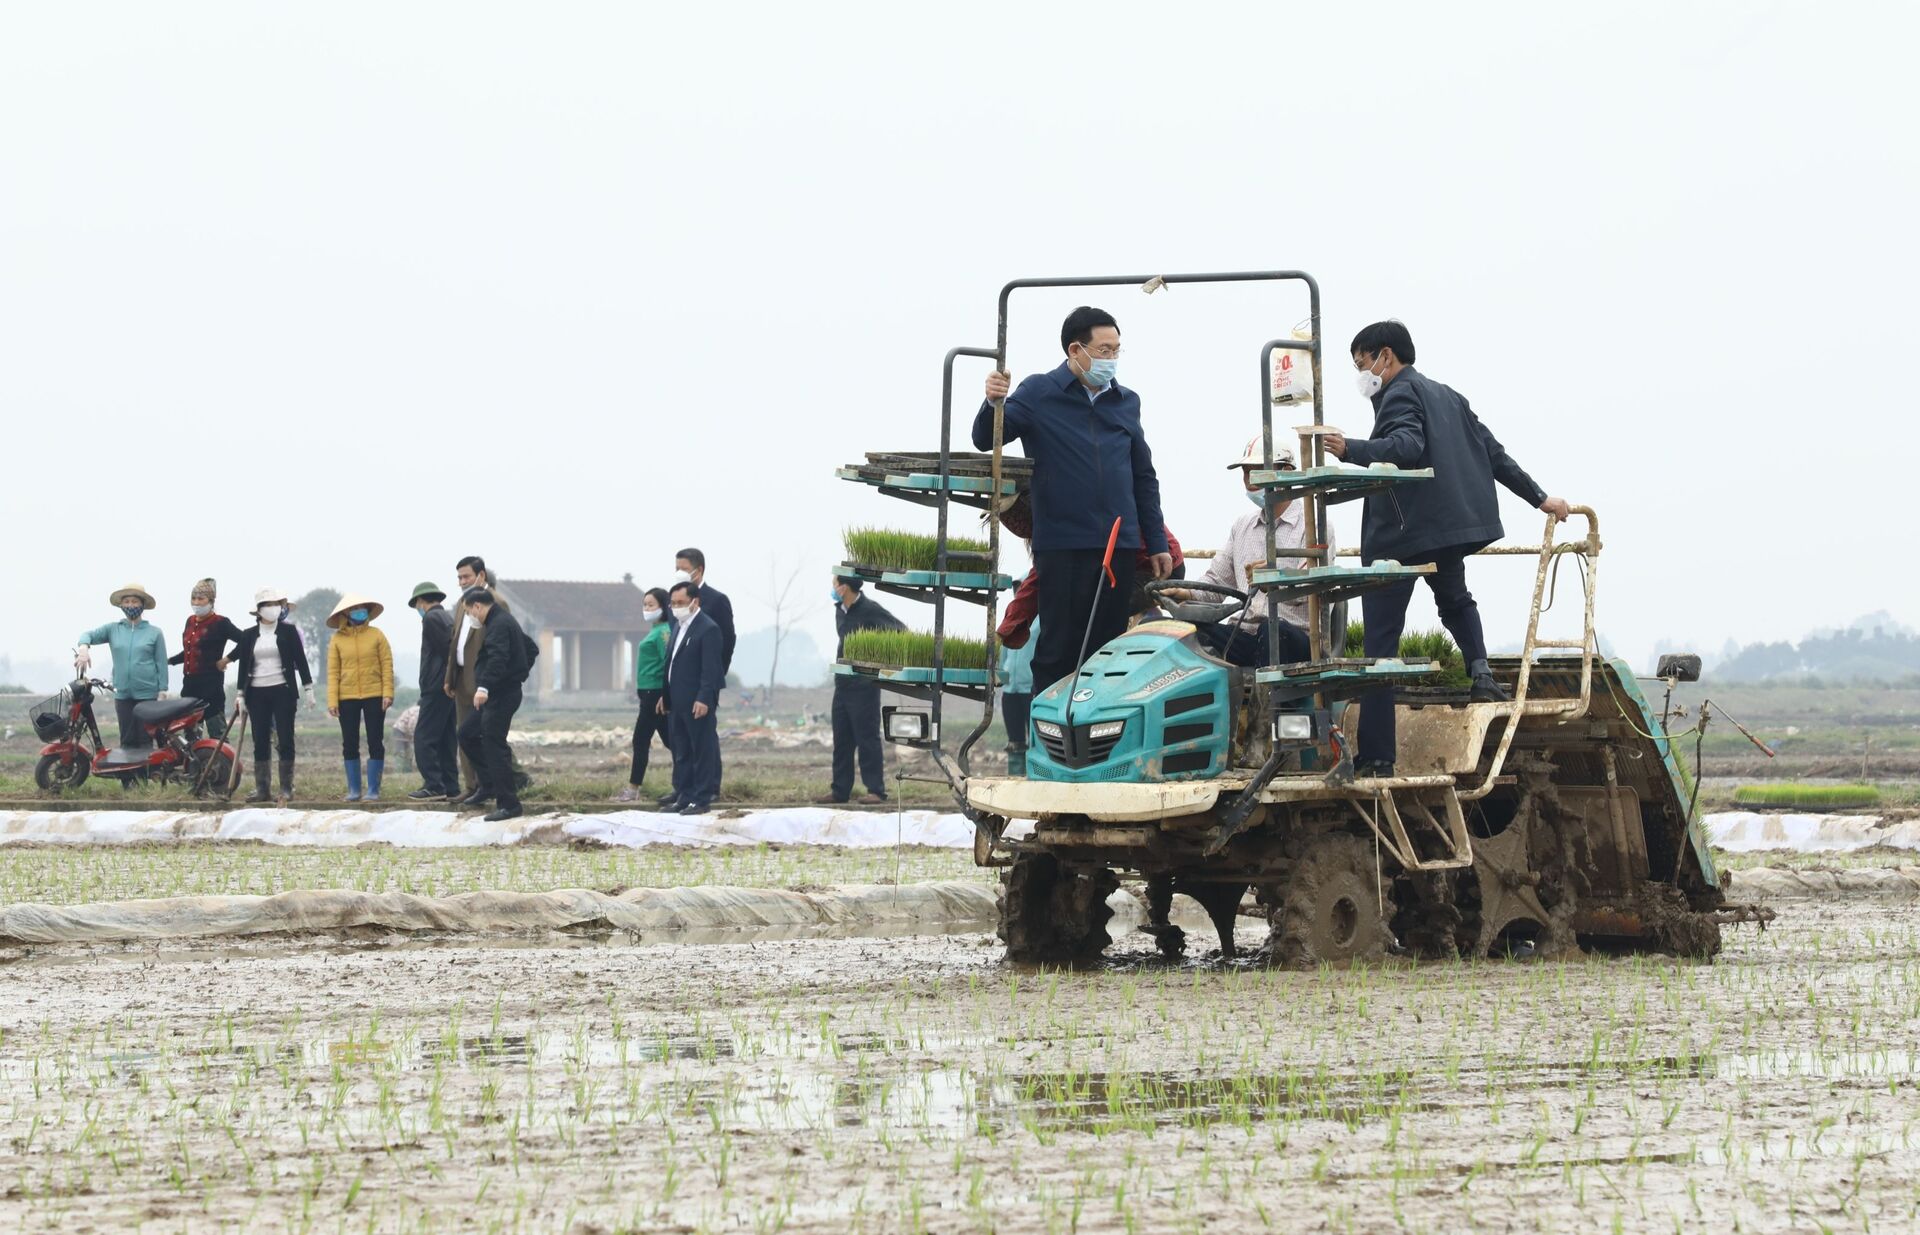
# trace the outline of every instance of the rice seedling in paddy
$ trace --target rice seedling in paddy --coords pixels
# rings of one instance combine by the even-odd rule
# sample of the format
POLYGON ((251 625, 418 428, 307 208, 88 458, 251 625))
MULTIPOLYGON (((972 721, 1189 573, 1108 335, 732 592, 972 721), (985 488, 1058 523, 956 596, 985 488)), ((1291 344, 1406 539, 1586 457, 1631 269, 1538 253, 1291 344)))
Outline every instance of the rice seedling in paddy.
MULTIPOLYGON (((853 663, 899 668, 932 666, 934 637, 928 632, 884 630, 862 630, 848 633, 842 658, 853 663)), ((945 636, 944 657, 946 668, 980 670, 987 668, 987 646, 984 640, 950 635, 945 636)))
MULTIPOLYGON (((931 571, 938 568, 938 541, 934 536, 891 529, 871 528, 852 528, 843 533, 848 563, 888 571, 931 571)), ((977 569, 990 552, 986 541, 950 536, 948 542, 950 564, 963 569, 977 569)))
POLYGON ((916 847, 863 849, 772 845, 650 846, 634 849, 525 845, 408 850, 381 845, 325 848, 194 842, 185 844, 92 846, 0 846, 0 899, 7 903, 77 904, 139 898, 227 895, 268 895, 299 889, 337 889, 442 896, 475 891, 537 892, 574 887, 610 892, 636 887, 727 886, 801 888, 854 884, 993 879, 995 872, 975 867, 965 851, 916 847))
POLYGON ((967 940, 684 948, 368 950, 170 960, 132 949, 54 968, 0 967, 0 1117, 8 1182, 0 1214, 15 1229, 69 1225, 358 1229, 897 1231, 1902 1229, 1913 1212, 1920 1098, 1907 1030, 1920 1016, 1920 941, 1910 923, 1853 911, 1741 934, 1717 965, 1600 957, 1546 965, 1465 964, 1300 972, 1160 965, 1147 956, 1083 973, 1013 971, 967 940))
POLYGON ((1734 801, 1737 805, 1793 808, 1808 810, 1826 810, 1872 807, 1881 804, 1881 794, 1876 786, 1864 784, 1809 784, 1788 782, 1744 785, 1735 790, 1734 801))

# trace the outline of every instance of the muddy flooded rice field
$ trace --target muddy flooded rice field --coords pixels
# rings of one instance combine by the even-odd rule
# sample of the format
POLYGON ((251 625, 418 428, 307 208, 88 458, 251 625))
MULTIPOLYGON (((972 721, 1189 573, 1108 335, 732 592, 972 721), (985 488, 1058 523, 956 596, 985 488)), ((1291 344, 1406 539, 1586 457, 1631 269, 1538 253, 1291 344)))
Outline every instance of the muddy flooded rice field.
MULTIPOLYGON (((946 934, 654 945, 615 935, 403 940, 321 938, 10 948, 0 956, 0 1227, 29 1230, 936 1231, 1593 1231, 1903 1229, 1919 1221, 1920 938, 1911 905, 1862 899, 1787 903, 1771 930, 1735 929, 1712 965, 1634 956, 1302 972, 1159 962, 1143 935, 1122 940, 1097 970, 1037 973, 1004 966, 987 923, 946 934)), ((8 857, 12 895, 131 887, 99 853, 85 878, 32 851, 8 857)), ((838 875, 828 857, 793 862, 761 854, 769 879, 838 875)), ((134 850, 168 892, 194 881, 191 865, 134 850)), ((905 864, 912 876, 950 877, 970 867, 922 853, 905 864)), ((447 868, 401 867, 421 880, 508 858, 452 854, 447 868)), ((290 873, 316 862, 350 876, 345 859, 294 853, 277 858, 290 873)), ((238 859, 209 851, 201 873, 222 884, 238 859)), ((589 870, 603 854, 551 860, 589 870)))

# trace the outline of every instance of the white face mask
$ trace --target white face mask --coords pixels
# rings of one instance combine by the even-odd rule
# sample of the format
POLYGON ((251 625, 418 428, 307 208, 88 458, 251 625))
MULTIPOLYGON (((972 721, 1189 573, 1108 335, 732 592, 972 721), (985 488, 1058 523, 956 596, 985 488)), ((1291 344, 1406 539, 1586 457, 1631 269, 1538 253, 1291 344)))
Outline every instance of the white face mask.
POLYGON ((675 582, 691 582, 692 578, 691 572, 686 570, 675 570, 675 582))
POLYGON ((269 624, 276 623, 282 615, 282 607, 277 605, 265 605, 257 608, 257 616, 261 622, 269 624))
MULTIPOLYGON (((1369 369, 1356 372, 1356 386, 1361 396, 1370 401, 1382 388, 1384 384, 1383 377, 1369 369)), ((1376 364, 1380 363, 1377 358, 1376 364)))
POLYGON ((675 606, 671 609, 676 622, 683 623, 687 621, 693 613, 691 606, 675 606))
POLYGON ((662 610, 656 609, 643 610, 644 620, 650 624, 656 624, 663 618, 664 614, 662 610))
POLYGON ((194 615, 204 617, 211 613, 213 607, 211 603, 196 603, 191 606, 191 610, 194 615))

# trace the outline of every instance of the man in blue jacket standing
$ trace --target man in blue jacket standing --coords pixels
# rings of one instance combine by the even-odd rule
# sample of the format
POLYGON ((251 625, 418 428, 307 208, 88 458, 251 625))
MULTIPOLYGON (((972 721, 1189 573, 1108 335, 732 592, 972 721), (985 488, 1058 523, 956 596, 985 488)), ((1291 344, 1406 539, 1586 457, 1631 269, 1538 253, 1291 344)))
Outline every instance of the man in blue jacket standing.
POLYGON ((1158 481, 1143 428, 1140 397, 1115 381, 1121 336, 1115 318, 1101 309, 1081 305, 1065 318, 1060 339, 1066 361, 1051 371, 1029 376, 1009 395, 1009 374, 996 371, 986 379, 986 399, 974 422, 972 436, 976 449, 991 450, 995 400, 1004 399, 1004 442, 1020 441, 1033 463, 1031 552, 1040 576, 1038 600, 1039 635, 1033 657, 1033 683, 1036 694, 1078 671, 1083 638, 1090 652, 1126 630, 1136 551, 1146 548, 1155 580, 1170 577, 1173 563, 1162 518, 1158 481), (1116 517, 1120 522, 1111 586, 1100 566, 1116 517))
POLYGON ((670 717, 669 738, 673 756, 672 795, 661 803, 662 808, 688 815, 706 814, 719 791, 721 772, 716 713, 724 679, 724 638, 720 627, 700 609, 701 587, 683 579, 671 588, 670 603, 674 624, 669 645, 666 694, 659 704, 670 717))
MULTIPOLYGON (((1442 621, 1468 665, 1474 702, 1497 702, 1509 697, 1490 672, 1479 610, 1465 580, 1465 558, 1503 536, 1495 481, 1562 522, 1570 512, 1566 499, 1548 496, 1477 418, 1464 396, 1414 370, 1415 349, 1407 327, 1398 321, 1384 321, 1362 328, 1349 346, 1360 392, 1375 408, 1372 438, 1357 440, 1332 431, 1322 439, 1328 453, 1350 464, 1388 463, 1404 468, 1433 468, 1433 479, 1365 499, 1361 544, 1363 561, 1394 560, 1406 565, 1434 564, 1436 571, 1426 576, 1442 621)), ((1393 776, 1397 739, 1392 690, 1379 690, 1362 697, 1355 768, 1359 776, 1393 776)), ((1365 654, 1372 659, 1397 657, 1413 585, 1412 579, 1362 594, 1365 654)))

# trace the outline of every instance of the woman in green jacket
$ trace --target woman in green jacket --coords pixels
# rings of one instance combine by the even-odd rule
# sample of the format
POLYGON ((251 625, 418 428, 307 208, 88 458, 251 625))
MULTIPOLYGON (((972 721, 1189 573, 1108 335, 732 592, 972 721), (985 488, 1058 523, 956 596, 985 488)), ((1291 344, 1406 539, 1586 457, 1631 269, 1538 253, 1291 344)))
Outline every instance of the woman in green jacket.
POLYGON ((667 717, 658 713, 657 706, 665 691, 670 632, 668 624, 663 620, 669 604, 668 593, 656 586, 645 593, 641 604, 650 630, 635 649, 635 688, 638 696, 639 710, 633 733, 633 751, 629 783, 616 798, 615 802, 632 803, 640 800, 642 784, 647 770, 652 742, 657 733, 663 745, 668 745, 667 717))
MULTIPOLYGON (((124 613, 123 619, 84 632, 79 639, 79 652, 90 646, 106 644, 112 653, 114 690, 120 747, 149 745, 143 728, 133 718, 134 705, 166 696, 169 682, 168 656, 164 634, 142 616, 156 606, 153 596, 137 583, 113 591, 109 602, 124 613)), ((76 670, 80 671, 81 658, 76 659, 76 670)))

